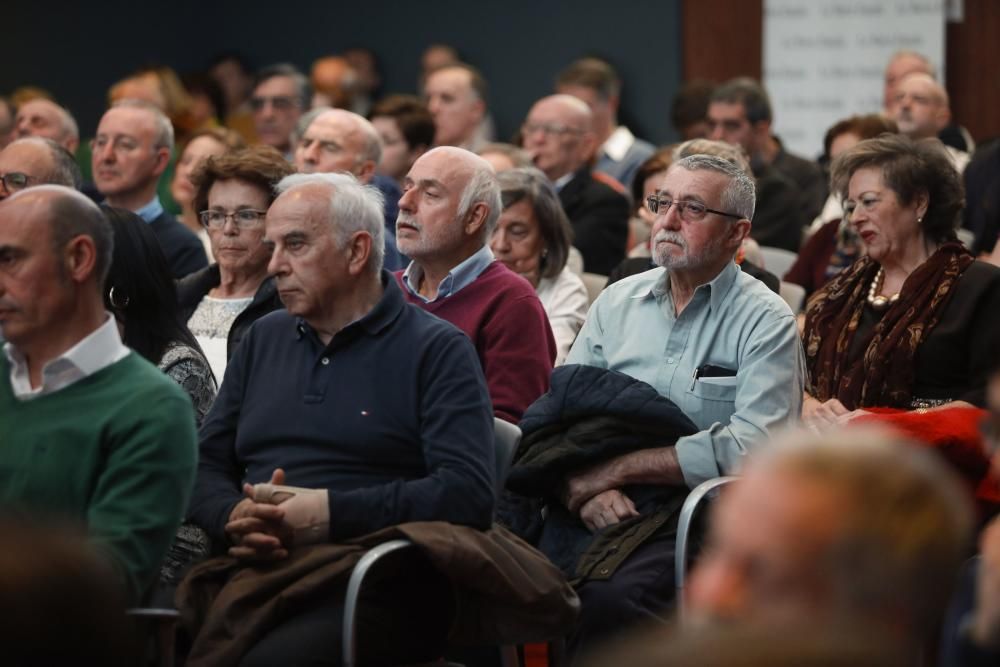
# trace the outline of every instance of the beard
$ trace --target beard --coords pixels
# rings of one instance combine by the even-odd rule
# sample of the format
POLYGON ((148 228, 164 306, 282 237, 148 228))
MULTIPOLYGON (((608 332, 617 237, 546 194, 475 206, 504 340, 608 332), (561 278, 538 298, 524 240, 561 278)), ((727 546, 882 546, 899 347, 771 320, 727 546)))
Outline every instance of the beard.
POLYGON ((680 233, 663 229, 654 236, 652 247, 652 256, 655 264, 668 270, 683 270, 700 267, 708 263, 717 256, 723 245, 723 238, 713 239, 704 245, 699 252, 692 252, 686 240, 680 233), (660 246, 661 242, 675 243, 681 252, 678 256, 670 246, 660 246))

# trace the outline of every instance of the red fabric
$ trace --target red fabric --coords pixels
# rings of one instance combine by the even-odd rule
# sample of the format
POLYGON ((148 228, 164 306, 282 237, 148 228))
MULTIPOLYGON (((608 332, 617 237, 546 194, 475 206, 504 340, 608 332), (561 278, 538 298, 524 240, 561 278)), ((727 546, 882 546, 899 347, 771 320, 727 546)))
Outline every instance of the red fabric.
POLYGON ((524 279, 496 260, 472 283, 451 296, 432 303, 425 303, 411 294, 402 283, 402 271, 395 274, 408 301, 454 324, 470 338, 475 346, 485 375, 496 417, 517 424, 527 407, 548 390, 550 377, 556 354, 556 347, 547 316, 533 287, 524 279))
POLYGON ((983 511, 993 514, 1000 506, 1000 481, 990 471, 990 462, 986 455, 979 426, 987 411, 976 408, 956 407, 922 413, 886 408, 870 408, 866 410, 876 414, 863 416, 853 420, 851 424, 878 424, 893 428, 918 443, 926 445, 938 452, 955 467, 969 486, 983 511))

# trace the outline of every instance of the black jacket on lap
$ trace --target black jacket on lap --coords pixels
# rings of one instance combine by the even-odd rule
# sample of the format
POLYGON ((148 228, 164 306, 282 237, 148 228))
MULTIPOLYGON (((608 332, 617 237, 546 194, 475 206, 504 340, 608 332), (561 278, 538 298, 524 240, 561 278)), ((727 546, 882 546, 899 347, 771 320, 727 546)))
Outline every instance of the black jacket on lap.
MULTIPOLYGON (((236 317, 228 333, 227 346, 227 362, 230 358, 252 323, 269 313, 283 308, 273 277, 268 277, 260 285, 250 305, 236 317)), ((213 264, 203 269, 191 274, 176 282, 178 301, 183 322, 187 322, 203 298, 221 282, 220 271, 217 264, 213 264)))

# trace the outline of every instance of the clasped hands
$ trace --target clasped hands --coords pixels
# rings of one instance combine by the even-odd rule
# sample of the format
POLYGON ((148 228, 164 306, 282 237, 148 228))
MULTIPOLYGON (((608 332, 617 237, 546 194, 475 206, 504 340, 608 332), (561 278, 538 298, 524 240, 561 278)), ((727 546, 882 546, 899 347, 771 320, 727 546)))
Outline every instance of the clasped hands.
POLYGON ((328 492, 324 489, 311 489, 284 486, 285 472, 279 468, 273 472, 269 483, 255 484, 244 484, 243 490, 246 497, 235 506, 224 529, 233 544, 229 551, 230 555, 242 560, 258 562, 270 562, 287 558, 290 546, 321 542, 326 540, 329 533, 329 515, 328 492))
POLYGON ((834 398, 825 401, 821 401, 807 394, 803 403, 802 420, 807 427, 814 431, 820 431, 847 423, 854 419, 871 413, 863 409, 849 410, 838 399, 834 398))
POLYGON ((562 497, 563 504, 573 513, 577 514, 589 530, 593 532, 639 515, 632 500, 617 488, 620 484, 615 473, 614 461, 595 466, 567 478, 562 497))

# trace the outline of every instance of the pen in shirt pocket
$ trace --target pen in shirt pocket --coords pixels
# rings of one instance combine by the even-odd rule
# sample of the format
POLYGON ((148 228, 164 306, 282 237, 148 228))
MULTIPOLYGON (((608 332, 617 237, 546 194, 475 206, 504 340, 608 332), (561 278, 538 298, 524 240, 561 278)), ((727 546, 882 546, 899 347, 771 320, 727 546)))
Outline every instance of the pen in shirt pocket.
POLYGON ((701 378, 724 377, 736 377, 736 371, 732 369, 728 369, 723 367, 710 364, 705 364, 695 369, 693 376, 693 379, 697 380, 701 378))

